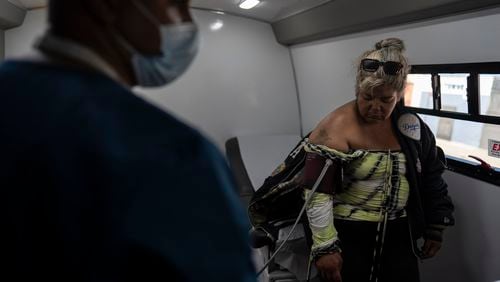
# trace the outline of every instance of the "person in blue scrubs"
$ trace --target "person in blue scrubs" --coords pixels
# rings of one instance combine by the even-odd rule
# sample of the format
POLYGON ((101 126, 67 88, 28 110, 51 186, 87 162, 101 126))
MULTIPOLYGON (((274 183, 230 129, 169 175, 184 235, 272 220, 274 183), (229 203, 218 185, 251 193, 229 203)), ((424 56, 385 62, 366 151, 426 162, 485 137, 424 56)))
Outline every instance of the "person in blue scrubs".
POLYGON ((187 0, 51 0, 49 8, 50 29, 37 42, 35 54, 23 59, 7 61, 0 65, 0 218, 2 223, 0 249, 2 260, 0 275, 2 281, 142 281, 256 281, 247 239, 248 223, 237 197, 232 177, 220 152, 197 131, 133 94, 130 88, 134 86, 159 87, 174 81, 186 70, 195 56, 198 44, 198 29, 191 17, 187 0))

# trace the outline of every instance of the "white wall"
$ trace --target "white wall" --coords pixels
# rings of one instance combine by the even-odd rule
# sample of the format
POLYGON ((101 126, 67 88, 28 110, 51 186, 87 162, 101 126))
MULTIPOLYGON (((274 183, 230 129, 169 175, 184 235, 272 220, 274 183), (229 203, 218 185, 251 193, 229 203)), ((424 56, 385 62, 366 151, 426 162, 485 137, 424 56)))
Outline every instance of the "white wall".
POLYGON ((269 134, 298 134, 300 130, 297 96, 289 51, 286 47, 279 45, 276 41, 270 25, 265 23, 228 15, 219 15, 203 11, 195 11, 195 17, 201 28, 202 40, 201 52, 187 74, 177 82, 164 89, 146 92, 146 97, 163 107, 185 118, 205 130, 220 144, 230 137, 238 135, 269 134), (219 20, 225 25, 219 30, 211 31, 209 27, 219 20))
MULTIPOLYGON (((450 63, 468 62, 500 61, 500 10, 494 10, 482 15, 460 20, 443 20, 381 30, 301 45, 292 47, 292 57, 295 66, 300 99, 304 132, 312 130, 322 117, 335 108, 354 98, 355 61, 362 52, 370 48, 378 41, 387 37, 399 37, 404 40, 407 46, 407 54, 412 64, 450 63)), ((500 280, 500 243, 498 239, 500 232, 500 221, 497 217, 500 213, 500 188, 448 171, 444 176, 449 185, 449 190, 456 206, 457 225, 446 232, 443 250, 438 257, 425 262, 421 265, 422 281, 431 282, 489 282, 500 280)))
POLYGON ((354 64, 357 58, 366 50, 371 49, 376 42, 386 37, 398 37, 404 40, 407 48, 407 54, 411 64, 449 63, 495 61, 500 61, 500 9, 496 14, 456 21, 434 24, 423 24, 419 27, 398 27, 391 30, 380 30, 368 33, 357 34, 342 38, 291 47, 293 60, 295 67, 300 98, 304 131, 312 130, 322 117, 335 108, 354 98, 355 68, 354 64))
POLYGON ((5 58, 15 58, 24 55, 32 50, 33 42, 36 38, 42 34, 45 29, 47 25, 46 23, 47 13, 45 9, 39 9, 37 10, 29 11, 26 16, 22 26, 16 28, 10 29, 5 32, 5 58))
POLYGON ((421 265, 422 281, 435 282, 492 282, 500 280, 500 243, 499 239, 500 229, 500 222, 499 218, 500 212, 500 187, 481 182, 468 177, 451 172, 447 172, 445 176, 456 207, 455 216, 457 221, 455 226, 447 230, 444 237, 444 246, 437 257, 421 265))
MULTIPOLYGON (((182 78, 167 87, 152 91, 139 90, 145 98, 201 129, 207 135, 213 139, 221 148, 227 139, 236 135, 267 134, 299 134, 299 122, 298 105, 289 49, 278 44, 275 39, 270 25, 262 22, 226 15, 220 15, 205 11, 193 10, 195 19, 199 24, 201 31, 201 50, 192 66, 182 78), (213 31, 210 27, 217 22, 224 24, 219 30, 213 31)), ((11 58, 25 53, 30 50, 33 38, 42 33, 46 26, 46 10, 35 10, 28 13, 25 23, 20 27, 6 32, 6 57, 11 58)))

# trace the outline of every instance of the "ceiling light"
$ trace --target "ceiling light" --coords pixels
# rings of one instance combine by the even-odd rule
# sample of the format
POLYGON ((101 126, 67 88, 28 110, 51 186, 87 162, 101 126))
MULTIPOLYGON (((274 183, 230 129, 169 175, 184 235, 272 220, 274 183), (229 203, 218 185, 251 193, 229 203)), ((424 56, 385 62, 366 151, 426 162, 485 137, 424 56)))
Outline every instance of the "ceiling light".
POLYGON ((223 23, 221 20, 218 20, 216 21, 210 25, 210 29, 213 31, 216 31, 222 28, 224 24, 223 23))
POLYGON ((239 6, 240 8, 245 9, 251 9, 258 5, 260 2, 260 0, 244 0, 239 6))

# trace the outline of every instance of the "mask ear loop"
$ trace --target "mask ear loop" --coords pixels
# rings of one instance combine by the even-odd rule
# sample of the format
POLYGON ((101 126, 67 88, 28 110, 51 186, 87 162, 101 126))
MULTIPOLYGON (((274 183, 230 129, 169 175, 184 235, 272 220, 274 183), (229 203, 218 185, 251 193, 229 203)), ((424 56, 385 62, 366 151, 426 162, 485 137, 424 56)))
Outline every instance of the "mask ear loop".
MULTIPOLYGON (((114 37, 121 46, 126 49, 126 51, 130 54, 135 54, 139 53, 136 48, 133 47, 116 29, 112 28, 112 33, 114 37)), ((143 16, 153 23, 158 26, 162 26, 158 19, 152 14, 150 10, 146 8, 143 4, 138 2, 135 0, 131 1, 135 7, 140 11, 143 16)))
POLYGON ((144 4, 140 3, 135 0, 132 1, 133 4, 148 20, 157 25, 159 26, 163 25, 160 22, 149 9, 144 6, 144 4))
MULTIPOLYGON (((134 0, 132 2, 135 7, 149 20, 153 23, 159 26, 166 25, 161 23, 155 15, 146 7, 144 5, 142 2, 138 2, 134 0)), ((167 8, 167 13, 168 17, 172 19, 172 25, 178 25, 183 23, 182 17, 176 7, 171 7, 167 8), (174 10, 177 12, 172 12, 172 10, 174 10)))
POLYGON ((138 53, 136 49, 121 35, 119 33, 115 28, 111 28, 111 33, 114 38, 125 50, 127 52, 131 55, 138 53))

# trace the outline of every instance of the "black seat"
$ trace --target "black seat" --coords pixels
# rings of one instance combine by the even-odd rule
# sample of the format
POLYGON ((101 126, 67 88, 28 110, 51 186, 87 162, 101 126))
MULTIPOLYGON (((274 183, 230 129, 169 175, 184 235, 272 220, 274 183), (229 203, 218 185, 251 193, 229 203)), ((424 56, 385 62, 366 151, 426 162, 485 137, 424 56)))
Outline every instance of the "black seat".
MULTIPOLYGON (((254 188, 251 181, 241 153, 240 145, 237 136, 228 140, 225 145, 227 157, 231 168, 233 171, 238 188, 238 193, 245 208, 247 208, 250 201, 255 192, 254 188)), ((274 234, 270 234, 264 230, 256 228, 249 231, 249 237, 251 245, 254 249, 266 249, 265 260, 267 262, 276 248, 277 248, 278 232, 274 234)), ((267 271, 270 282, 287 281, 299 281, 293 273, 282 267, 273 260, 269 264, 267 271)), ((285 218, 275 222, 270 223, 276 231, 294 224, 296 218, 285 218)), ((307 223, 305 214, 301 221, 305 233, 306 243, 309 248, 312 244, 311 236, 311 232, 307 223)), ((270 169, 269 174, 272 173, 270 169)), ((288 150, 289 148, 284 149, 288 150)))

